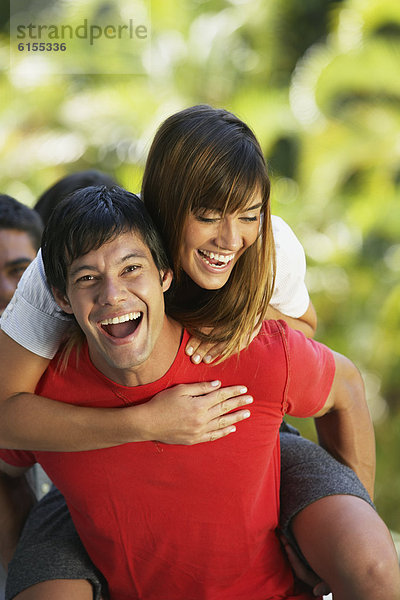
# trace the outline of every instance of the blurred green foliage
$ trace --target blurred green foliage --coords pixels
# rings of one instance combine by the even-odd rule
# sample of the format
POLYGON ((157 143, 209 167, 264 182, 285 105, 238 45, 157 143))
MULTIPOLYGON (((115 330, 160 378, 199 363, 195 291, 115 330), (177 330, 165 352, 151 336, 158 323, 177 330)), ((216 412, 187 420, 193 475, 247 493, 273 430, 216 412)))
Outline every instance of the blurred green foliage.
MULTIPOLYGON (((170 113, 196 103, 208 103, 233 110, 253 127, 260 140, 271 170, 273 211, 289 222, 305 247, 308 258, 308 285, 319 316, 318 339, 352 358, 364 374, 370 408, 376 424, 378 462, 376 504, 390 527, 400 531, 400 480, 398 476, 400 444, 400 3, 396 0, 268 0, 152 0, 152 57, 143 56, 143 75, 101 75, 101 63, 98 75, 52 75, 46 67, 21 76, 17 66, 10 70, 6 10, 0 11, 0 86, 0 189, 31 205, 45 188, 67 172, 94 167, 113 174, 124 186, 138 192, 148 147, 158 124, 170 113)), ((92 0, 93 15, 110 5, 106 1, 92 0)), ((47 55, 48 66, 58 58, 47 55)), ((300 426, 312 436, 309 425, 300 426)), ((41 7, 52 3, 41 0, 41 7)))

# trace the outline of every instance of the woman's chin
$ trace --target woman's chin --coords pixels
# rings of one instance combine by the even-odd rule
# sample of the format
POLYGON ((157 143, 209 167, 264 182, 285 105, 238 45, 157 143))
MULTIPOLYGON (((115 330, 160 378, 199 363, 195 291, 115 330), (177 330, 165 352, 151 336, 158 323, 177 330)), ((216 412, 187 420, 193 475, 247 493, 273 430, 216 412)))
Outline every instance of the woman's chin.
POLYGON ((227 282, 231 273, 231 269, 229 272, 220 273, 216 274, 206 273, 197 273, 192 275, 191 279, 200 287, 207 290, 216 290, 222 288, 227 282))

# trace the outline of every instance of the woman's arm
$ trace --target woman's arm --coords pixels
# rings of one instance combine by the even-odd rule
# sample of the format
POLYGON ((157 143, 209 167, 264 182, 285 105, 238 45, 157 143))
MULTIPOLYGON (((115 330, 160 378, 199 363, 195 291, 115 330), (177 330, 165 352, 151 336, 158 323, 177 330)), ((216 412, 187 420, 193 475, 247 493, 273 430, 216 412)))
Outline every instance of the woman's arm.
POLYGON ((335 375, 330 393, 322 410, 314 416, 320 445, 328 451, 334 458, 352 468, 364 485, 370 496, 373 500, 375 473, 375 443, 374 430, 365 396, 363 380, 358 370, 350 360, 341 354, 333 352, 335 363, 335 375))
POLYGON ((305 313, 299 317, 291 317, 282 313, 270 305, 267 312, 266 318, 268 319, 283 320, 292 328, 303 332, 306 337, 313 338, 315 334, 317 326, 317 314, 311 300, 305 313))
POLYGON ((220 388, 220 382, 206 382, 176 386, 158 394, 147 404, 125 408, 96 408, 80 407, 48 399, 34 394, 35 388, 49 361, 25 349, 0 330, 0 413, 0 446, 12 449, 64 451, 78 451, 109 447, 131 442, 154 440, 166 443, 191 444, 215 440, 234 432, 236 423, 249 416, 249 410, 241 410, 226 416, 231 410, 250 404, 252 399, 241 386, 220 388))

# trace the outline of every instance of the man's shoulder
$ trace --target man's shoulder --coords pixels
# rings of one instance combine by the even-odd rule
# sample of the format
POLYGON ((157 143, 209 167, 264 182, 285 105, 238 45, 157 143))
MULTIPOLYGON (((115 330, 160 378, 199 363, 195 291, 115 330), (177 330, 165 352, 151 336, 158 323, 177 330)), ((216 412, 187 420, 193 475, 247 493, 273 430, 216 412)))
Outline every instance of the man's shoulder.
POLYGON ((267 347, 273 343, 282 343, 287 334, 290 329, 286 322, 282 320, 276 320, 272 319, 263 321, 261 328, 258 334, 255 339, 259 341, 263 345, 267 347))
POLYGON ((255 342, 266 351, 275 351, 279 345, 288 357, 295 356, 303 356, 303 360, 313 358, 317 355, 332 354, 331 350, 323 344, 307 337, 301 331, 293 329, 283 320, 267 320, 263 322, 260 332, 250 346, 255 342))
POLYGON ((82 387, 82 389, 92 384, 91 380, 96 381, 95 375, 93 371, 87 348, 87 344, 84 340, 81 344, 68 347, 68 344, 62 346, 55 356, 50 362, 48 367, 40 380, 36 389, 36 392, 43 395, 45 390, 53 399, 67 387, 71 390, 82 387))

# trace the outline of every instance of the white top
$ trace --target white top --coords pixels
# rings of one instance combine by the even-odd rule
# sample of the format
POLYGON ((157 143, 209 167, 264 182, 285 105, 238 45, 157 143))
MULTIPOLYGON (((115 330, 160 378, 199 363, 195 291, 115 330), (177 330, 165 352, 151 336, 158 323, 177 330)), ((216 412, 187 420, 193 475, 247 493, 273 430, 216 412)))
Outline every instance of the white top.
MULTIPOLYGON (((62 312, 56 303, 47 284, 40 249, 37 256, 29 266, 22 277, 12 299, 1 317, 1 329, 9 336, 25 348, 38 355, 49 359, 53 358, 68 328, 71 317, 62 312)), ((275 288, 271 301, 271 305, 284 314, 295 318, 299 317, 305 313, 309 304, 309 296, 304 280, 306 268, 305 254, 302 246, 291 229, 281 218, 273 216, 272 221, 277 263, 275 288)))
POLYGON ((270 305, 285 315, 290 317, 297 318, 301 317, 306 311, 310 302, 308 291, 305 283, 306 265, 306 260, 303 247, 290 227, 282 218, 272 215, 272 226, 276 250, 276 272, 275 285, 272 297, 270 301, 270 305))

